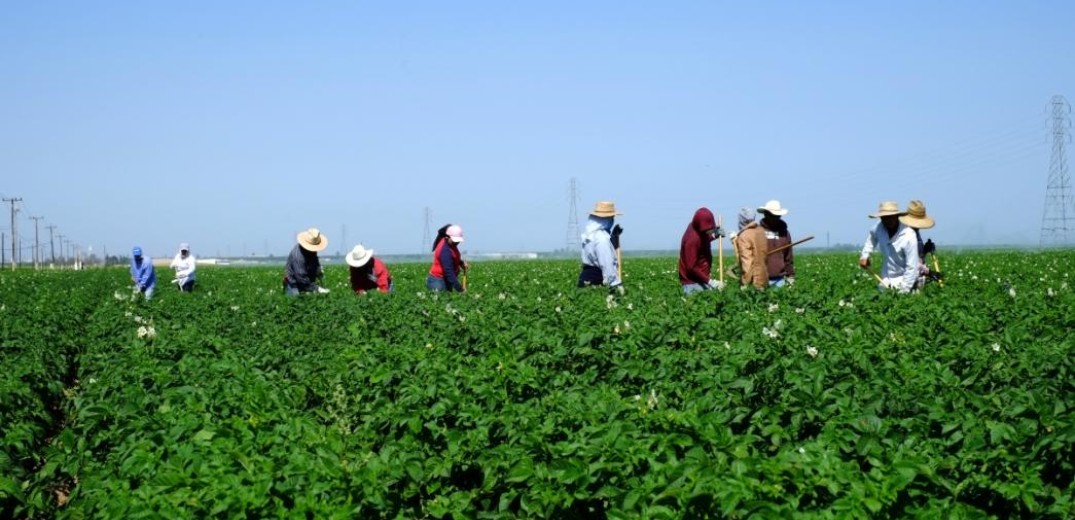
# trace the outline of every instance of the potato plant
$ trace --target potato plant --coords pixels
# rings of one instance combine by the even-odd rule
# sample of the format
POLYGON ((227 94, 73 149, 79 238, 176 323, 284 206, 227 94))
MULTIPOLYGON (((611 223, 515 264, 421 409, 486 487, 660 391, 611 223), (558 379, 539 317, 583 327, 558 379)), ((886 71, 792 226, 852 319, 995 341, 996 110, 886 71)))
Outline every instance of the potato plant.
POLYGON ((558 517, 996 517, 1066 518, 1075 515, 1075 342, 1075 297, 1069 272, 1075 253, 995 252, 945 257, 945 287, 929 286, 918 295, 880 294, 850 254, 800 255, 797 285, 763 293, 733 290, 681 296, 672 259, 626 259, 626 296, 573 288, 577 265, 572 261, 474 263, 467 294, 432 294, 424 291, 425 264, 392 265, 395 293, 357 296, 348 292, 346 266, 328 265, 329 294, 287 298, 280 293, 280 268, 205 268, 193 295, 161 288, 153 302, 131 301, 124 270, 0 273, 0 517, 425 517, 429 518, 558 517))

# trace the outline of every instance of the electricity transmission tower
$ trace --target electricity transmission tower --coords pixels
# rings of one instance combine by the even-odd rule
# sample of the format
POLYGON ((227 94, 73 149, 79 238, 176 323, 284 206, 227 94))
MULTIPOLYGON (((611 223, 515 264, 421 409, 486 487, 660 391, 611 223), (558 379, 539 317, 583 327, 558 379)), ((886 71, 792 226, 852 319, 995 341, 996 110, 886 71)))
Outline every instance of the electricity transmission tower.
POLYGON ((1070 106, 1063 96, 1057 95, 1051 99, 1051 121, 1052 149, 1048 182, 1041 229, 1040 247, 1069 245, 1070 232, 1075 232, 1075 208, 1072 201, 1071 182, 1068 174, 1066 156, 1066 146, 1070 139, 1068 131, 1071 126, 1069 118, 1070 106))
POLYGON ((581 244, 581 238, 577 213, 578 199, 579 198, 576 178, 571 178, 569 190, 569 205, 568 220, 566 234, 566 246, 567 250, 578 249, 581 244))
POLYGON ((18 211, 16 204, 22 200, 21 198, 13 197, 11 198, 3 198, 2 201, 10 203, 11 213, 11 232, 12 240, 11 244, 12 254, 12 270, 15 270, 17 266, 17 252, 18 242, 15 216, 18 211))
POLYGON ((45 228, 49 230, 50 240, 50 249, 51 263, 55 264, 56 261, 54 243, 54 237, 53 239, 54 231, 57 226, 55 225, 50 225, 45 228))
POLYGON ((424 207, 424 230, 423 234, 422 245, 418 252, 424 253, 426 249, 431 243, 432 213, 430 207, 424 207))

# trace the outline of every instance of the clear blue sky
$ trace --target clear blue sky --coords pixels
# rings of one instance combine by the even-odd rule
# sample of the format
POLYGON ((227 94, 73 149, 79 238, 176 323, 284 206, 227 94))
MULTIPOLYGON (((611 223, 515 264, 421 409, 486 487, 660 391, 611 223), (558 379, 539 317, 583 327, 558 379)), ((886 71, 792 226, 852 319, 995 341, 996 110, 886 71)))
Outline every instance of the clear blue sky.
POLYGON ((431 207, 435 227, 450 221, 464 226, 469 251, 552 250, 566 243, 569 178, 579 179, 581 221, 595 200, 612 199, 621 207, 625 249, 675 248, 696 207, 708 206, 731 223, 738 208, 782 200, 793 235, 817 234, 819 243, 861 242, 879 201, 922 199, 939 224, 927 234, 940 244, 1038 243, 1049 161, 1046 105, 1055 93, 1075 101, 1075 2, 277 2, 15 2, 5 5, 0 24, 0 195, 24 197, 20 231, 32 241, 31 215, 39 215, 82 244, 124 253, 136 243, 154 255, 172 255, 178 242, 190 241, 196 254, 287 253, 300 229, 317 225, 332 239, 331 252, 361 242, 383 253, 411 253, 423 246, 423 207, 431 207))

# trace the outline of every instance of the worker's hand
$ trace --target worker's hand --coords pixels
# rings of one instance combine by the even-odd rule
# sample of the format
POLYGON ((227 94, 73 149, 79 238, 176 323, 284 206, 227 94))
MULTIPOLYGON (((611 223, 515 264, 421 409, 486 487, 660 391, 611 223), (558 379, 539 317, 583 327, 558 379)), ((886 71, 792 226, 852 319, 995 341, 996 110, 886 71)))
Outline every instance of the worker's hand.
POLYGON ((725 284, 721 281, 716 279, 710 279, 707 284, 710 289, 714 289, 720 291, 721 291, 725 288, 725 284))
POLYGON ((714 236, 717 238, 722 238, 727 236, 725 231, 722 227, 718 226, 713 231, 714 236))
POLYGON ((867 258, 863 258, 859 260, 859 264, 861 268, 866 269, 870 268, 870 262, 868 256, 867 258))
POLYGON ((329 289, 322 287, 318 286, 317 291, 319 293, 329 293, 330 291, 329 289))
POLYGON ((620 225, 616 224, 612 229, 610 233, 611 241, 615 249, 620 249, 620 240, 619 238, 623 231, 623 229, 620 225))
POLYGON ((932 254, 930 253, 935 253, 936 247, 932 240, 928 240, 924 245, 923 250, 923 255, 932 254))

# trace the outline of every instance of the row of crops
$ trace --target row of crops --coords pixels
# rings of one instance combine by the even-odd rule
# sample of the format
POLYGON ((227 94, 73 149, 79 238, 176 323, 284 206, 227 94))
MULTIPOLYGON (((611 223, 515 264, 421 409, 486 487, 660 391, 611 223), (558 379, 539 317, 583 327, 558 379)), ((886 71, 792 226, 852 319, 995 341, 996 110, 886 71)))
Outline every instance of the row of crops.
POLYGON ((1075 252, 962 254, 946 258, 946 284, 911 296, 880 294, 847 255, 800 255, 796 286, 764 293, 733 290, 681 296, 671 259, 633 260, 626 266, 626 296, 574 289, 575 262, 475 263, 468 294, 429 294, 422 288, 425 265, 394 265, 395 294, 349 295, 345 268, 328 268, 329 295, 282 296, 279 269, 236 268, 203 269, 193 295, 161 290, 152 302, 132 301, 124 270, 1 273, 0 281, 0 517, 359 517, 724 517, 771 516, 1070 517, 1075 515, 1075 295, 1069 275, 1075 252))

